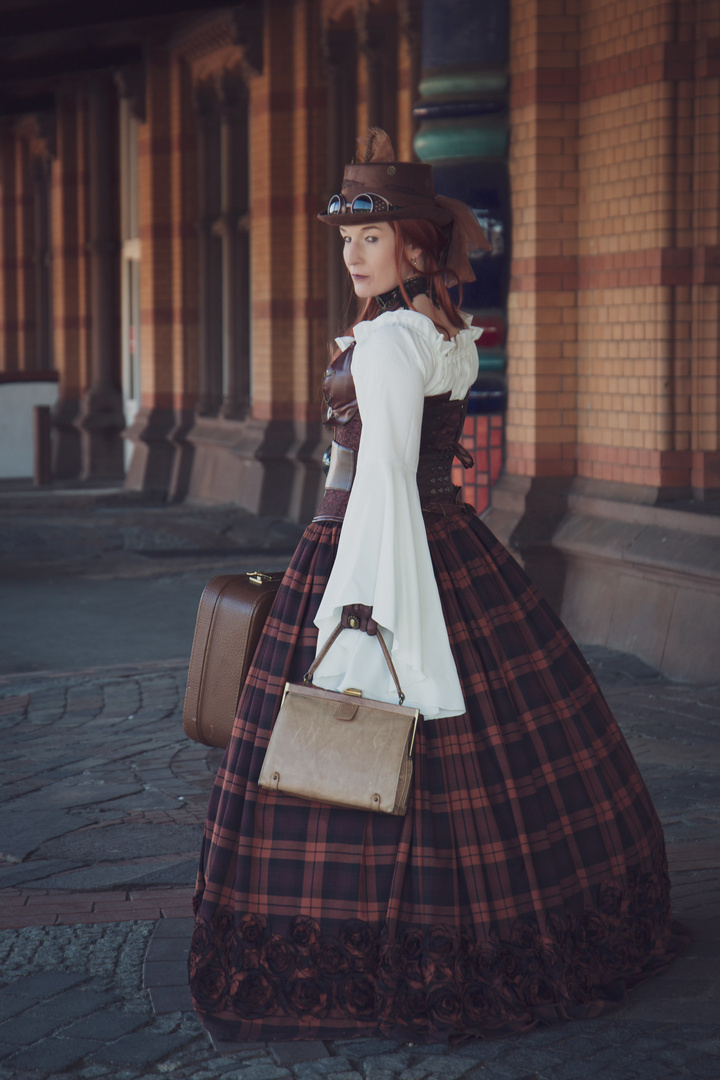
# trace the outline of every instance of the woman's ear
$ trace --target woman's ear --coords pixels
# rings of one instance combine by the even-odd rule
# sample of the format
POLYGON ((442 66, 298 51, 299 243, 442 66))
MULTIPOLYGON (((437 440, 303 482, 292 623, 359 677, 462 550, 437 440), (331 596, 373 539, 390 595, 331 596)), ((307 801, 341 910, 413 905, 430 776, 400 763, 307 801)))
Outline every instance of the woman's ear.
POLYGON ((420 248, 411 244, 404 244, 404 255, 406 260, 413 268, 421 270, 423 269, 423 261, 420 248))

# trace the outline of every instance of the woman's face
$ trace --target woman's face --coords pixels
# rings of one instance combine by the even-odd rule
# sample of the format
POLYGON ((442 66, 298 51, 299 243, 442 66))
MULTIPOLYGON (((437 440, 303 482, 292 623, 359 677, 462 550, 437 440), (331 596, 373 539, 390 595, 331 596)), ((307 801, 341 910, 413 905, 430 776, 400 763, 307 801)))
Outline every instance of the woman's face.
MULTIPOLYGON (((388 221, 364 225, 351 225, 339 227, 342 239, 344 260, 353 282, 355 292, 358 297, 364 299, 376 296, 391 290, 400 284, 395 259, 395 233, 388 221)), ((403 277, 412 273, 412 267, 408 264, 406 272, 404 258, 403 265, 403 277)))

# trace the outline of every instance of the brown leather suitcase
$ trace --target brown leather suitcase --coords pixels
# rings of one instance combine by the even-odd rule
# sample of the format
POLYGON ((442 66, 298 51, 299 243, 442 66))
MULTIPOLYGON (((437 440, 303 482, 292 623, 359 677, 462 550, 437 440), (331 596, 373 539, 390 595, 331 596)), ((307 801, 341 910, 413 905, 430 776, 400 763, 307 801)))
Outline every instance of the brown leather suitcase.
POLYGON ((255 572, 241 575, 225 575, 216 577, 205 587, 200 601, 190 660, 183 714, 184 731, 189 737, 206 745, 224 748, 229 741, 240 695, 265 622, 283 577, 282 573, 255 572))

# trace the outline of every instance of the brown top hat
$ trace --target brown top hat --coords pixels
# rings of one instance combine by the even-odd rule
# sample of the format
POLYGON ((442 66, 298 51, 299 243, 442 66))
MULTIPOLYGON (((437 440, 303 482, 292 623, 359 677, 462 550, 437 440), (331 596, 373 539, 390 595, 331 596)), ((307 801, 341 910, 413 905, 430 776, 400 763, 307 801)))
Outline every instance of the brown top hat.
POLYGON ((326 212, 317 215, 320 220, 330 225, 343 226, 407 219, 427 219, 443 229, 448 239, 443 258, 443 267, 459 282, 473 281, 475 277, 467 253, 479 250, 489 251, 491 246, 484 231, 467 205, 457 200, 435 194, 431 166, 419 163, 396 162, 390 137, 381 129, 371 128, 365 147, 364 162, 345 166, 341 193, 331 198, 326 212))
POLYGON ((364 164, 353 164, 345 167, 340 200, 336 195, 330 202, 327 212, 317 215, 321 221, 335 226, 362 224, 401 219, 427 219, 442 227, 452 223, 454 215, 447 209, 437 204, 435 197, 431 165, 416 163, 383 161, 364 164), (372 195, 376 197, 372 200, 377 209, 353 212, 351 208, 353 201, 359 195, 372 195), (379 200, 385 200, 388 208, 380 208, 379 200), (338 208, 336 212, 329 212, 334 203, 338 208))

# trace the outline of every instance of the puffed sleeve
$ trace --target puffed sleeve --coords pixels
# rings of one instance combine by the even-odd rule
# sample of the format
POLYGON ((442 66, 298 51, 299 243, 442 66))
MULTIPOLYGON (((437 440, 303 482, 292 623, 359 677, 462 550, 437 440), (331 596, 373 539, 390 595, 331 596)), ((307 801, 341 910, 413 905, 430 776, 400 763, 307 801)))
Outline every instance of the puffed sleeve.
MULTIPOLYGON (((391 653, 408 705, 419 708, 426 719, 464 713, 465 705, 445 625, 425 532, 416 479, 424 396, 435 369, 433 351, 425 338, 404 325, 378 326, 355 346, 352 369, 363 427, 355 477, 344 520, 336 558, 315 622, 319 631, 318 652, 336 626, 345 603, 370 604, 391 653)), ((396 703, 394 685, 376 639, 358 631, 344 630, 314 675, 314 682, 328 689, 360 688, 365 696, 396 703)))

